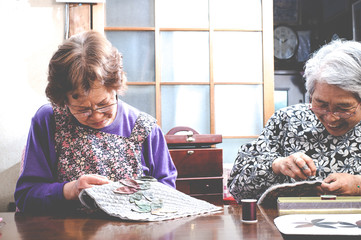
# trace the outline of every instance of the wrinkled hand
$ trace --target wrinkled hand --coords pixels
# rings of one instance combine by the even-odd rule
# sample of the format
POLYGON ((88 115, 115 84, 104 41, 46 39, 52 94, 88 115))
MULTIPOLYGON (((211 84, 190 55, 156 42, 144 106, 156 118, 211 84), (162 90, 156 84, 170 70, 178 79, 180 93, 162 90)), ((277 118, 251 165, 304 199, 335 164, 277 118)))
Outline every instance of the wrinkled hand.
POLYGON ((274 160, 272 164, 272 169, 276 175, 282 174, 286 176, 288 176, 297 180, 305 180, 310 176, 315 176, 316 172, 316 167, 313 161, 310 157, 305 154, 301 152, 297 152, 287 157, 281 157, 274 160))
POLYGON ((79 193, 84 189, 92 187, 94 185, 101 185, 106 184, 110 182, 106 177, 94 174, 90 174, 88 175, 84 175, 80 177, 76 180, 69 182, 65 184, 63 190, 64 198, 67 200, 77 200, 78 198, 79 193))
POLYGON ((322 191, 323 189, 323 194, 345 195, 360 195, 361 191, 360 186, 361 188, 361 176, 344 173, 332 173, 334 174, 330 174, 327 178, 325 178, 321 186, 322 191))

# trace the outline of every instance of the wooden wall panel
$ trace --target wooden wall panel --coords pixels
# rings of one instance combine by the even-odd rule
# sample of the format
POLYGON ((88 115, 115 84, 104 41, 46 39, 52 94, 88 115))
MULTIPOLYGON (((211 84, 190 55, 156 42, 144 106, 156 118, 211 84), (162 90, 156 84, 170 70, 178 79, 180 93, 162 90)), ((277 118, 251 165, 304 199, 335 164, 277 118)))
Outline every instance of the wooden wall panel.
POLYGON ((90 30, 91 28, 91 5, 89 4, 69 4, 69 37, 80 32, 90 30))

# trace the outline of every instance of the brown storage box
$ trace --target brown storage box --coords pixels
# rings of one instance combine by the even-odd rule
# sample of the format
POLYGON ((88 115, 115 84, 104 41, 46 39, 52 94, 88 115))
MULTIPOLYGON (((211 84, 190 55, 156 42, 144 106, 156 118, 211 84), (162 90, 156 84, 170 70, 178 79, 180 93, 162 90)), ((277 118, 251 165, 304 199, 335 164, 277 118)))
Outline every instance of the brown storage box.
POLYGON ((208 178, 204 178, 200 179, 189 178, 187 179, 183 178, 177 182, 177 188, 184 193, 193 195, 196 194, 219 194, 219 189, 221 189, 223 184, 223 178, 221 177, 212 177, 208 178))
POLYGON ((203 177, 222 176, 222 149, 210 148, 201 149, 197 148, 198 149, 171 149, 170 152, 174 163, 177 167, 178 177, 203 177))
POLYGON ((188 127, 175 127, 168 132, 165 136, 169 149, 171 155, 178 172, 178 177, 176 183, 178 190, 197 198, 202 199, 217 205, 223 205, 223 168, 222 149, 216 148, 215 144, 222 142, 222 136, 218 134, 200 134, 193 129, 188 127), (187 134, 179 135, 180 132, 184 132, 187 134))

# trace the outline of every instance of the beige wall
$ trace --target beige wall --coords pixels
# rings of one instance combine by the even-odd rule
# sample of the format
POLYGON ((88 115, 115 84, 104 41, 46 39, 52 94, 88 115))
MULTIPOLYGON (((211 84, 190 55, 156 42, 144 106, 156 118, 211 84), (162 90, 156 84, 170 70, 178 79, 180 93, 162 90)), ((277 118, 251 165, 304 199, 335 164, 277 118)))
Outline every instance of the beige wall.
POLYGON ((63 41, 64 37, 65 7, 64 3, 58 3, 54 0, 0 0, 0 25, 1 29, 0 42, 0 69, 1 73, 0 88, 0 164, 0 211, 6 211, 8 202, 14 201, 13 194, 19 170, 19 163, 22 151, 26 141, 31 119, 37 109, 43 104, 47 102, 44 91, 46 85, 47 71, 47 67, 49 60, 59 44, 63 41))

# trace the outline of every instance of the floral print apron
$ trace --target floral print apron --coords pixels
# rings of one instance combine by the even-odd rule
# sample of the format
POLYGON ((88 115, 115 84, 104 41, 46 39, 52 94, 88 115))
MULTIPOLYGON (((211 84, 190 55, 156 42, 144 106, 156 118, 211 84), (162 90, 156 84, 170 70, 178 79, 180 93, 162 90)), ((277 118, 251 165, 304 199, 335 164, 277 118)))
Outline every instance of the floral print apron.
POLYGON ((107 133, 78 124, 67 108, 63 108, 53 105, 54 114, 56 126, 55 137, 55 147, 58 159, 57 169, 58 171, 58 178, 59 182, 76 180, 81 176, 85 174, 98 174, 103 176, 107 176, 109 180, 115 181, 126 178, 136 178, 143 175, 142 164, 141 165, 142 144, 149 134, 156 122, 154 118, 144 113, 140 113, 129 138, 107 133))

